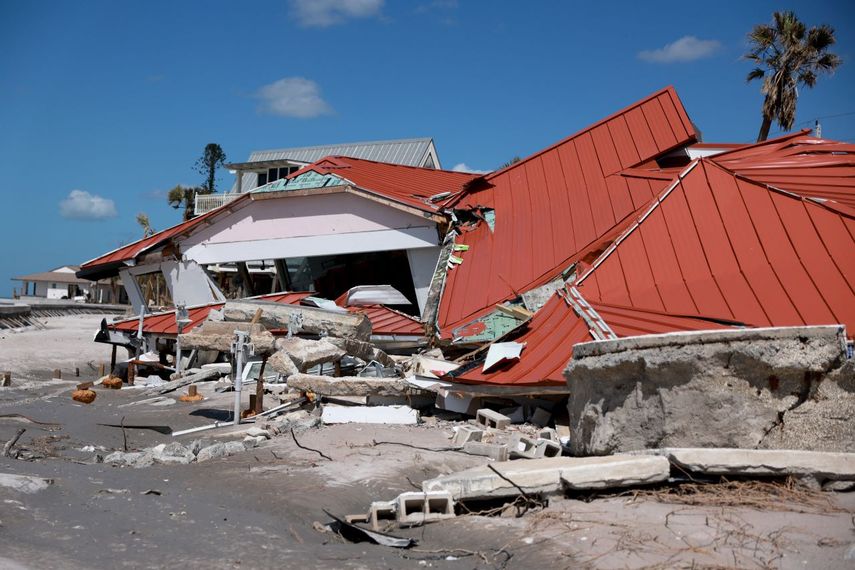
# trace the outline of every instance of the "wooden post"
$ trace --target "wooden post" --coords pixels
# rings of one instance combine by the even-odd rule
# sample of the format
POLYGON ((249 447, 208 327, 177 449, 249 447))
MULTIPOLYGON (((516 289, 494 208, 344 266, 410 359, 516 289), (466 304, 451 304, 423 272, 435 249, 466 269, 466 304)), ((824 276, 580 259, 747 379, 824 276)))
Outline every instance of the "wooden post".
POLYGON ((193 397, 197 396, 197 385, 193 384, 191 384, 188 388, 188 396, 193 397))
POLYGON ((62 378, 62 374, 60 369, 55 369, 53 372, 53 378, 56 379, 60 379, 62 378))
POLYGON ((341 377, 342 371, 341 365, 341 361, 337 359, 334 363, 334 373, 335 377, 341 377))
POLYGON ((79 377, 80 375, 80 371, 79 367, 75 367, 75 377, 79 377))
POLYGON ((128 385, 134 385, 135 379, 136 369, 136 365, 132 359, 128 364, 127 375, 127 381, 128 385))
POLYGON ((245 296, 251 296, 255 295, 254 286, 246 262, 238 262, 237 265, 238 271, 242 281, 245 294, 245 296))
POLYGON ((256 406, 257 398, 256 394, 249 394, 249 406, 247 412, 244 414, 248 417, 249 416, 249 412, 255 410, 256 406))
POLYGON ((115 345, 112 345, 112 350, 110 366, 110 373, 112 374, 113 370, 114 370, 116 365, 117 349, 117 345, 113 344, 115 345))
POLYGON ((256 414, 263 412, 264 382, 264 374, 267 357, 263 357, 257 381, 254 408, 256 414))
POLYGON ((100 363, 99 368, 99 378, 100 378, 106 375, 106 364, 104 363, 100 363))
POLYGON ((2 381, 0 381, 0 386, 5 387, 10 387, 11 385, 11 371, 3 371, 2 381))

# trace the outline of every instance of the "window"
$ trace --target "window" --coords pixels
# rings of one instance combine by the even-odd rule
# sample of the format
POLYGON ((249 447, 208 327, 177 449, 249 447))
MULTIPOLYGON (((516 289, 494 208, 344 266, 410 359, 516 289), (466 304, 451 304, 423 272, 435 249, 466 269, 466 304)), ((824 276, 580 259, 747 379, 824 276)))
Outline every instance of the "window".
POLYGON ((280 179, 285 178, 301 168, 297 166, 287 166, 285 167, 281 167, 271 168, 264 172, 257 173, 258 180, 257 181, 257 186, 262 186, 280 179))

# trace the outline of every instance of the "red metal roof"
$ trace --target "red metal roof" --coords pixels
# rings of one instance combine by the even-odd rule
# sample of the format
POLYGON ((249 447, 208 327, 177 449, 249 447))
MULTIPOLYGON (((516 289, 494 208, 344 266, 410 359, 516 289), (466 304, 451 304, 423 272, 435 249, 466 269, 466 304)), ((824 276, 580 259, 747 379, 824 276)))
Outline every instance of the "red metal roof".
POLYGON ((808 136, 802 132, 710 157, 713 161, 736 173, 757 181, 806 196, 832 200, 850 207, 855 207, 855 145, 808 136))
MULTIPOLYGON (((563 373, 571 359, 573 346, 578 343, 595 340, 585 323, 561 297, 555 295, 537 313, 514 341, 526 344, 519 361, 500 366, 483 374, 481 362, 465 372, 450 375, 455 381, 463 383, 485 383, 507 385, 565 385, 563 373)), ((654 311, 648 311, 599 303, 590 303, 620 337, 678 331, 726 328, 723 324, 693 318, 676 316, 654 311)))
POLYGON ((331 156, 322 159, 292 174, 290 178, 296 177, 303 173, 311 170, 321 174, 331 174, 346 179, 361 189, 412 207, 431 212, 437 212, 444 201, 431 202, 428 198, 448 192, 454 195, 460 193, 467 184, 482 175, 462 172, 450 171, 399 165, 341 156, 331 156))
MULTIPOLYGON (((855 329, 855 215, 848 209, 808 199, 752 181, 723 168, 710 158, 693 163, 576 282, 578 290, 618 336, 720 328, 731 322, 749 326, 846 325, 850 339, 855 329)), ((528 343, 519 362, 485 375, 476 367, 458 376, 457 381, 508 384, 561 384, 561 372, 571 358, 573 345, 591 338, 583 321, 556 295, 538 312, 517 341, 528 343)))
POLYGON ((485 184, 471 187, 456 203, 456 207, 484 207, 495 210, 495 227, 491 230, 486 222, 464 230, 456 242, 470 247, 457 255, 465 261, 449 271, 439 308, 438 323, 443 336, 493 306, 552 278, 617 227, 634 212, 648 203, 667 182, 656 178, 620 176, 623 170, 639 165, 676 147, 694 142, 696 133, 673 88, 668 87, 590 127, 509 167, 485 177, 485 184))
MULTIPOLYGON (((365 314, 372 323, 372 335, 422 336, 425 334, 423 325, 417 320, 410 316, 381 305, 373 305, 364 307, 348 307, 349 311, 365 314)), ((177 335, 177 328, 174 311, 145 315, 143 329, 145 333, 168 335, 177 335)), ((223 307, 224 303, 213 303, 188 309, 190 324, 184 327, 184 332, 188 332, 205 321, 212 310, 217 310, 223 307)), ((311 296, 312 292, 286 292, 260 296, 253 299, 297 305, 306 297, 311 296)), ((111 323, 110 328, 121 331, 134 332, 138 330, 139 321, 138 316, 111 323)))
POLYGON ((767 187, 722 168, 712 159, 701 159, 641 222, 633 227, 614 250, 603 255, 595 270, 579 279, 578 289, 586 298, 676 314, 703 315, 743 322, 752 326, 846 324, 851 334, 855 329, 855 217, 847 211, 767 187))

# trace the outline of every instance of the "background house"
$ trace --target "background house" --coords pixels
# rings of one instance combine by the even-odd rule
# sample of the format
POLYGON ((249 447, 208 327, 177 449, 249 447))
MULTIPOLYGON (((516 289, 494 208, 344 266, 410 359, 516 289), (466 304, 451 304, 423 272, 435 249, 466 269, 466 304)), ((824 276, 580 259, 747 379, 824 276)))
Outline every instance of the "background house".
POLYGON ((195 213, 199 215, 229 202, 242 193, 286 177, 303 167, 315 162, 326 156, 338 155, 406 166, 440 169, 441 164, 432 138, 413 138, 407 139, 373 141, 253 151, 246 162, 228 164, 227 167, 236 174, 236 180, 229 193, 196 196, 195 213))
POLYGON ((109 279, 94 281, 77 277, 76 272, 80 270, 80 266, 72 265, 65 265, 47 272, 35 273, 13 278, 12 280, 21 282, 21 288, 14 293, 17 298, 40 298, 56 300, 82 298, 87 302, 98 303, 127 303, 127 298, 121 286, 109 279))

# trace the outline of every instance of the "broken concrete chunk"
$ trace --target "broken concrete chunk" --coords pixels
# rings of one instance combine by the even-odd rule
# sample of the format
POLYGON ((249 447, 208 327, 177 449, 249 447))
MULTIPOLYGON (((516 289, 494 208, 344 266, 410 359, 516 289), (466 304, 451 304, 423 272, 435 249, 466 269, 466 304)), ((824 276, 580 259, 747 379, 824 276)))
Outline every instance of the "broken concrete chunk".
POLYGON ((53 483, 52 479, 23 475, 0 473, 0 487, 8 488, 21 493, 32 494, 39 492, 47 488, 53 483))
POLYGON ((717 448, 666 448, 654 451, 663 455, 673 463, 686 471, 711 475, 752 476, 812 476, 821 483, 828 480, 855 480, 855 453, 845 453, 785 450, 756 450, 717 448))
POLYGON ((277 339, 275 343, 277 351, 285 352, 301 372, 320 364, 339 361, 345 354, 344 350, 324 339, 318 340, 310 340, 292 336, 277 339))
POLYGON ((215 444, 202 448, 197 455, 197 461, 202 462, 222 457, 226 455, 226 447, 224 443, 215 443, 215 444))
POLYGON ((478 424, 488 428, 500 429, 505 429, 511 424, 511 418, 487 408, 483 408, 476 411, 476 421, 478 424))
POLYGON ((270 439, 271 435, 270 432, 262 428, 253 426, 246 431, 247 435, 253 437, 258 437, 260 436, 266 439, 270 439))
POLYGON ((373 529, 377 531, 382 530, 383 525, 383 521, 392 521, 396 520, 396 501, 376 501, 371 503, 369 511, 368 519, 373 529))
POLYGON ((246 447, 243 442, 239 441, 230 441, 225 443, 224 450, 226 455, 232 455, 246 451, 246 447))
POLYGON ((187 464, 191 462, 196 458, 192 451, 180 443, 176 442, 172 442, 168 444, 162 444, 155 446, 150 450, 153 455, 156 462, 167 464, 187 464))
POLYGON ((118 451, 107 455, 104 459, 104 463, 122 466, 135 467, 135 468, 146 467, 153 465, 155 461, 154 454, 149 451, 139 452, 124 452, 118 451))
POLYGON ((205 321, 189 333, 180 335, 182 350, 214 350, 226 353, 230 352, 232 343, 234 339, 236 330, 250 333, 250 341, 254 346, 255 355, 262 356, 272 354, 274 350, 274 337, 262 324, 250 324, 251 317, 244 322, 233 322, 205 321))
POLYGON ((312 307, 282 304, 273 302, 250 300, 227 301, 223 309, 225 321, 250 321, 255 315, 257 309, 262 308, 260 323, 269 329, 287 330, 294 316, 302 319, 301 332, 367 341, 371 334, 371 323, 364 314, 358 313, 331 311, 312 307))
POLYGON ((370 343, 351 338, 328 337, 323 340, 336 346, 342 350, 347 354, 355 357, 367 362, 376 361, 386 367, 391 367, 395 365, 395 361, 384 352, 370 343))
POLYGON ((328 405, 323 407, 321 419, 324 424, 361 423, 370 424, 395 424, 414 425, 418 423, 419 412, 407 406, 385 406, 367 407, 333 406, 328 405))
POLYGON ((302 374, 295 374, 288 378, 289 387, 296 390, 327 396, 364 396, 375 395, 390 396, 403 395, 411 392, 403 379, 395 378, 347 377, 336 377, 302 374))
POLYGON ((293 361, 287 353, 283 351, 277 351, 267 360, 267 366, 279 374, 287 378, 299 373, 299 370, 293 361))
MULTIPOLYGON (((815 406, 817 410, 838 408, 843 401, 855 406, 855 392, 841 389, 841 401, 823 403, 815 394, 820 390, 816 384, 835 386, 834 371, 846 361, 842 326, 817 326, 674 333, 577 344, 565 374, 570 392, 568 407, 571 429, 571 448, 574 455, 602 455, 648 448, 669 447, 701 447, 752 448, 782 446, 810 449, 828 449, 824 430, 810 429, 810 421, 802 422, 802 429, 788 437, 779 436, 781 420, 804 406, 815 406)), ((843 435, 855 433, 855 416, 833 421, 823 418, 823 426, 834 426, 840 451, 855 451, 855 439, 843 435)))
POLYGON ((509 450, 507 445, 503 444, 486 443, 477 441, 470 441, 463 444, 462 451, 468 454, 487 457, 498 462, 508 461, 509 457, 509 450))

